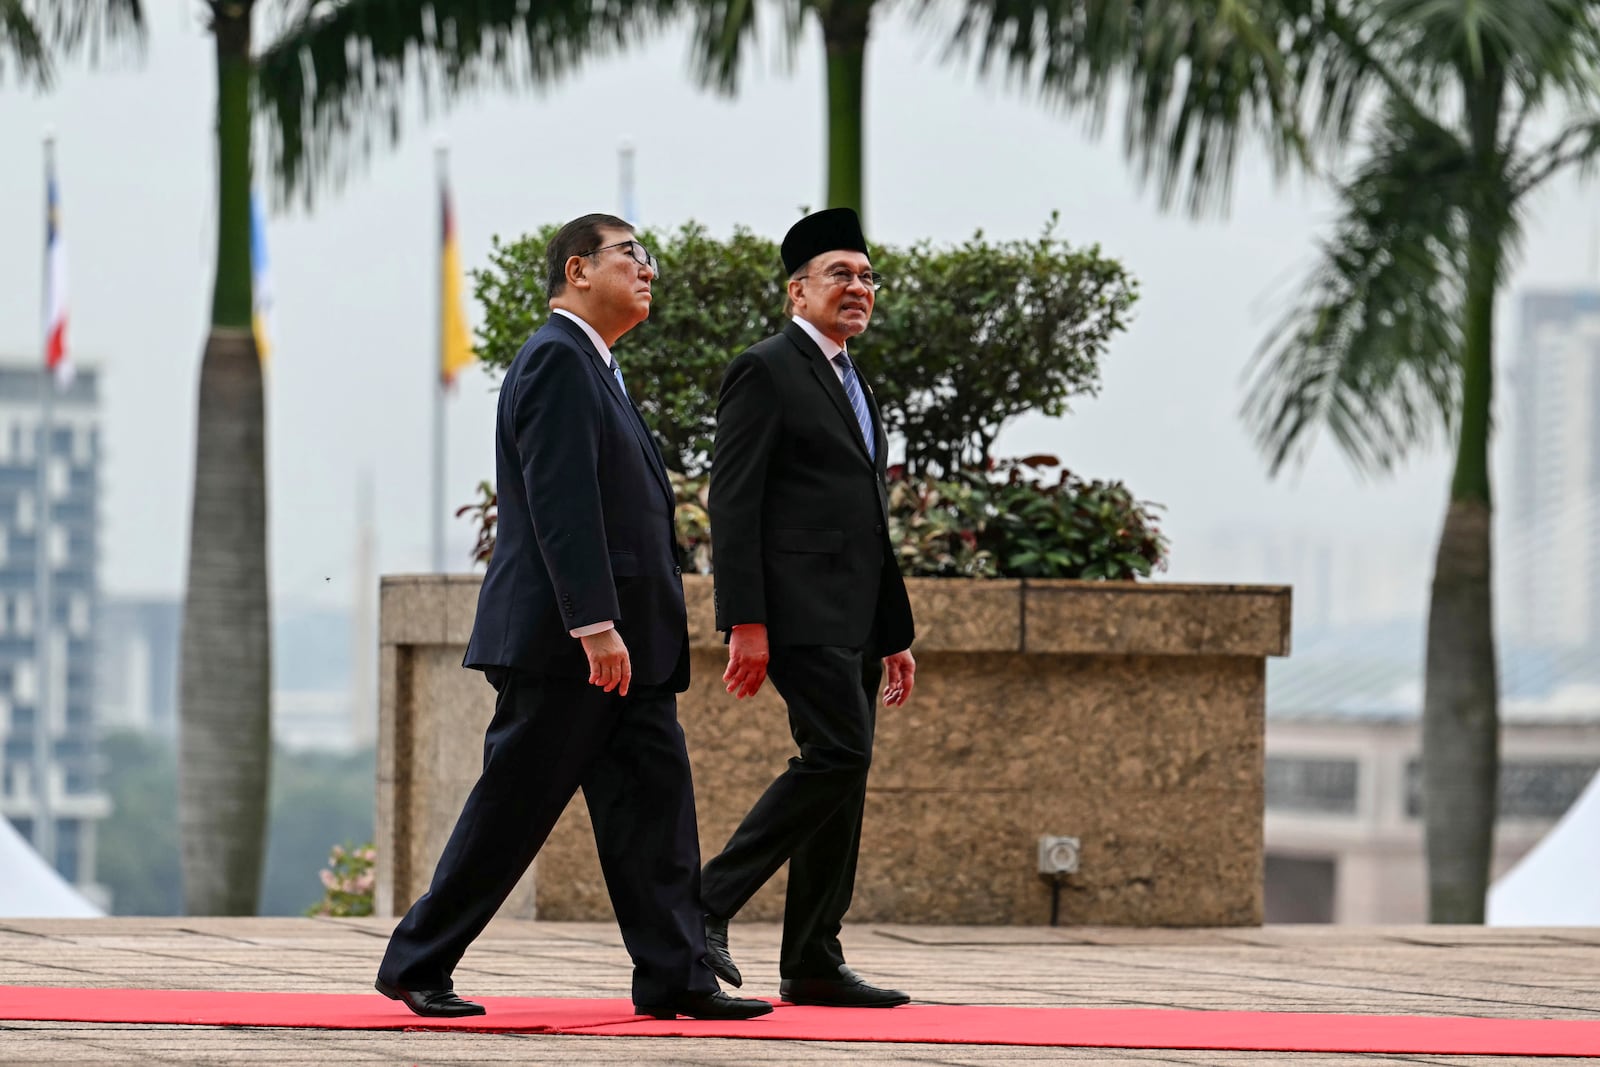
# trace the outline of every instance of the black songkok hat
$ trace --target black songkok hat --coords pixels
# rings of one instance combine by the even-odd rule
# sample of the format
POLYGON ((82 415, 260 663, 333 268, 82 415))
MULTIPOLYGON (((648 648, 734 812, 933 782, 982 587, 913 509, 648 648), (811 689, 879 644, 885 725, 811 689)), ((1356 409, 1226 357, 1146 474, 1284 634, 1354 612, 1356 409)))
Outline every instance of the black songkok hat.
POLYGON ((781 251, 785 271, 791 276, 815 256, 834 250, 851 250, 870 255, 856 210, 847 207, 825 209, 802 218, 790 228, 782 242, 781 251))

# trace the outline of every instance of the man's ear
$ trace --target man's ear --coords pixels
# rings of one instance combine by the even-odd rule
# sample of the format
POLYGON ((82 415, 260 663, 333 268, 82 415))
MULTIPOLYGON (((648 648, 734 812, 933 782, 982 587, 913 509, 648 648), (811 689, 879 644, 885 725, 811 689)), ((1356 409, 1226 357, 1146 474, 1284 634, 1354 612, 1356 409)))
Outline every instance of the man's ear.
POLYGON ((582 289, 590 288, 586 276, 586 261, 583 257, 573 256, 567 260, 565 267, 565 274, 568 285, 582 289))

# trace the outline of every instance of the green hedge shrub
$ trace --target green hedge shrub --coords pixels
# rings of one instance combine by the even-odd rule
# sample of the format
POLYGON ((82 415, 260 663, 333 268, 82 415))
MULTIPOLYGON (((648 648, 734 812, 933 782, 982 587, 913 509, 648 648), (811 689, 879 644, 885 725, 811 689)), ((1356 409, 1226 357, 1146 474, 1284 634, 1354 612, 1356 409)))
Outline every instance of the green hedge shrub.
MULTIPOLYGON (((1075 251, 1056 236, 1054 218, 1036 240, 989 243, 979 234, 957 247, 879 247, 873 265, 888 277, 867 332, 851 342, 852 355, 874 385, 888 433, 903 444, 907 472, 941 477, 987 467, 994 440, 1005 424, 1023 413, 1064 414, 1072 397, 1095 394, 1100 384, 1099 362, 1111 338, 1126 328, 1137 285, 1119 264, 1092 248, 1075 251)), ((676 231, 640 233, 661 264, 650 318, 619 341, 616 354, 633 394, 659 439, 669 467, 694 477, 708 470, 719 385, 726 362, 744 348, 783 327, 784 287, 777 244, 741 229, 724 242, 692 223, 676 231)), ((475 274, 475 293, 485 312, 477 353, 489 366, 503 368, 548 316, 542 256, 555 227, 546 227, 513 242, 493 244, 488 268, 475 274)))
MULTIPOLYGON (((867 332, 850 343, 853 355, 873 383, 888 433, 903 446, 904 460, 891 470, 891 529, 904 573, 915 576, 1125 578, 1147 575, 1164 563, 1167 542, 1155 524, 1154 505, 1139 501, 1119 482, 1087 481, 1063 469, 1052 482, 1043 472, 1060 464, 1051 456, 997 462, 990 452, 1004 424, 1027 411, 1061 416, 1074 396, 1093 395, 1099 387, 1099 361, 1112 337, 1126 328, 1138 287, 1119 264, 1092 248, 1074 251, 1055 235, 1055 218, 1036 240, 987 243, 980 233, 957 247, 876 247, 873 266, 888 277, 867 332)), ((676 231, 640 233, 661 264, 650 318, 619 341, 615 354, 646 419, 658 436, 678 494, 677 525, 686 570, 710 574, 712 565, 705 497, 721 374, 735 353, 782 328, 784 289, 777 244, 742 229, 720 241, 692 222, 676 231)), ((503 368, 548 316, 542 251, 556 230, 552 225, 513 242, 495 242, 488 268, 475 274, 475 293, 485 312, 477 352, 489 366, 503 368)), ((493 485, 482 483, 479 500, 457 512, 474 516, 480 535, 473 556, 483 563, 493 551, 495 516, 493 485)))

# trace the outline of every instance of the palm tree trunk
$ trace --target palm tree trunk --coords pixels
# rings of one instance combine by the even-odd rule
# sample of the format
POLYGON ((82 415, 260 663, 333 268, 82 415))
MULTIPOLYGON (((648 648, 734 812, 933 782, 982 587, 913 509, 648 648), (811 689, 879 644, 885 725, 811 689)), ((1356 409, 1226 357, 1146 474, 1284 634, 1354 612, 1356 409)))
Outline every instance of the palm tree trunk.
POLYGON ((1497 690, 1490 594, 1490 506, 1479 501, 1453 500, 1448 508, 1438 553, 1430 607, 1423 724, 1423 779, 1429 882, 1429 919, 1438 923, 1482 923, 1488 885, 1498 778, 1498 732, 1497 690))
POLYGON ((822 11, 821 17, 827 64, 828 130, 828 174, 827 207, 853 207, 864 219, 863 186, 864 66, 873 0, 836 0, 822 11))
POLYGON ((217 62, 219 197, 217 264, 211 326, 201 365, 188 574, 181 653, 180 742, 180 816, 186 912, 198 915, 255 914, 264 856, 270 750, 270 640, 267 574, 264 403, 261 369, 252 330, 249 203, 250 167, 250 2, 213 4, 217 62))
POLYGON ((1500 264, 1498 232, 1491 218, 1472 218, 1466 281, 1462 408, 1457 460, 1433 578, 1428 628, 1423 719, 1423 783, 1429 882, 1429 917, 1439 923, 1482 923, 1484 916, 1497 803, 1499 752, 1498 696, 1492 604, 1492 507, 1489 472, 1490 415, 1492 406, 1494 305, 1500 264))

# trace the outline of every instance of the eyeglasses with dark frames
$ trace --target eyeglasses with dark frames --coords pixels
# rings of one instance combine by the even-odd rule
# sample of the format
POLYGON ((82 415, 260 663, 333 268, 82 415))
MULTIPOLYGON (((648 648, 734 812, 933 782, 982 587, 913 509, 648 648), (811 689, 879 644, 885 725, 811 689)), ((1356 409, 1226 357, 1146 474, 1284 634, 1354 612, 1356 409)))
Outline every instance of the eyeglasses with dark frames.
POLYGON ((626 241, 620 242, 594 249, 588 252, 579 254, 580 258, 592 256, 604 251, 616 248, 625 249, 627 255, 639 265, 648 267, 656 277, 660 278, 660 269, 656 257, 638 241, 630 239, 626 241))
POLYGON ((864 287, 871 291, 877 291, 886 284, 887 278, 882 274, 871 270, 857 274, 845 268, 838 268, 819 275, 807 275, 803 277, 819 277, 840 288, 845 288, 859 280, 864 287))

